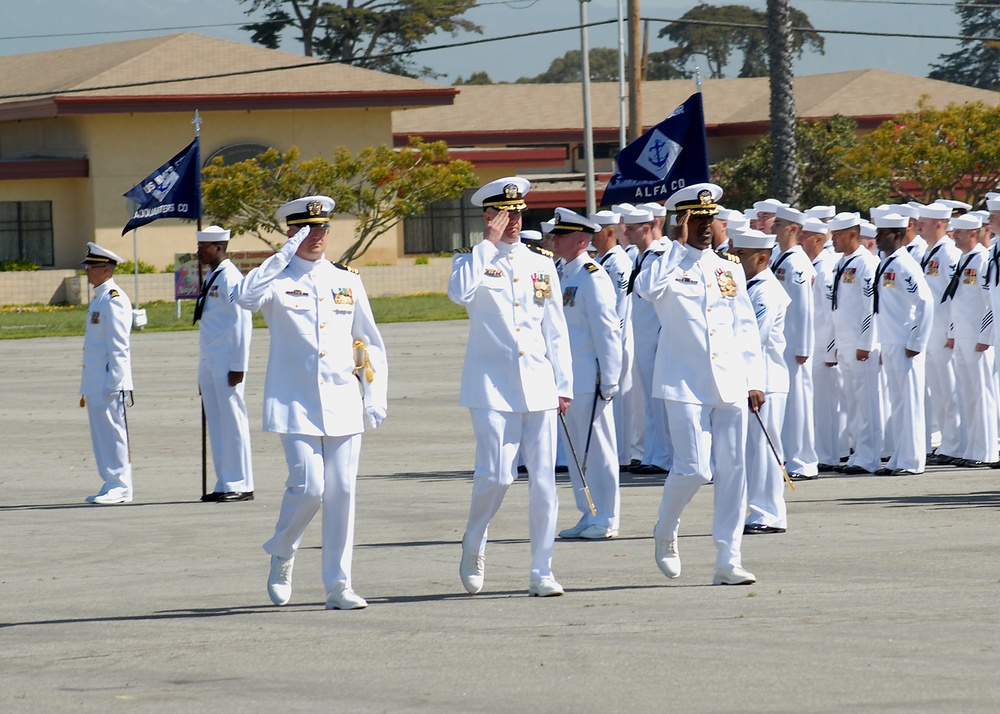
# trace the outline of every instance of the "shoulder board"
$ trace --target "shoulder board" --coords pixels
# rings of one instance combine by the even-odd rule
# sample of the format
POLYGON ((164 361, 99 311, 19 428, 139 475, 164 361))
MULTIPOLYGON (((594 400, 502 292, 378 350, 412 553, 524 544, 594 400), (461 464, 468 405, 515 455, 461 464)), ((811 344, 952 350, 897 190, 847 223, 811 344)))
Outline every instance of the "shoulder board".
POLYGON ((719 253, 717 251, 717 255, 732 262, 739 264, 741 261, 739 257, 729 252, 719 253))
POLYGON ((359 271, 355 268, 335 262, 333 264, 336 268, 350 272, 354 274, 359 274, 359 271))
POLYGON ((109 297, 114 298, 119 297, 120 295, 119 291, 115 289, 111 289, 109 292, 109 297))
POLYGON ((588 273, 595 273, 599 271, 600 267, 595 263, 587 263, 585 266, 588 273))
POLYGON ((455 249, 454 252, 456 254, 464 254, 473 252, 471 247, 466 247, 464 248, 455 249))
POLYGON ((532 245, 527 245, 528 249, 534 252, 547 257, 554 260, 554 254, 553 252, 541 247, 532 245))

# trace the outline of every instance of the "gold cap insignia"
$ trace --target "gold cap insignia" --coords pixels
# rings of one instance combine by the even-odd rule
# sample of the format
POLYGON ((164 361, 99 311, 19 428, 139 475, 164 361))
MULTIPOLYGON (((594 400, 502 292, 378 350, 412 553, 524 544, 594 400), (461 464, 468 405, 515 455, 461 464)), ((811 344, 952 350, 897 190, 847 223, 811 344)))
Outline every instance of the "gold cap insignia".
POLYGON ((699 202, 703 205, 708 205, 712 204, 712 195, 710 191, 706 189, 699 192, 698 197, 699 202))

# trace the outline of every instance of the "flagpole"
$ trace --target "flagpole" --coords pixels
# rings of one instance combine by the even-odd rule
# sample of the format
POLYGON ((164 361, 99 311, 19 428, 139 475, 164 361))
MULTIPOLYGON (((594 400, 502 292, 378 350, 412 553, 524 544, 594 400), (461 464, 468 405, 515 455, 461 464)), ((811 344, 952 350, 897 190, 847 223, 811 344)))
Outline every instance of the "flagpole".
POLYGON ((594 157, 591 106, 589 66, 589 51, 587 31, 587 21, 586 4, 590 0, 580 0, 581 45, 583 109, 583 122, 585 166, 586 208, 588 215, 596 212, 594 177, 594 157))
MULTIPOLYGON (((207 423, 204 402, 204 398, 199 385, 199 400, 201 407, 201 490, 203 499, 207 494, 207 423)), ((196 140, 200 137, 200 127, 203 121, 197 108, 192 121, 196 140)), ((201 263, 198 259, 198 277, 199 293, 203 282, 203 273, 201 263)), ((200 206, 200 194, 197 198, 199 202, 199 208, 197 220, 197 231, 202 230, 202 222, 200 206)), ((195 168, 200 171, 200 166, 195 168)))

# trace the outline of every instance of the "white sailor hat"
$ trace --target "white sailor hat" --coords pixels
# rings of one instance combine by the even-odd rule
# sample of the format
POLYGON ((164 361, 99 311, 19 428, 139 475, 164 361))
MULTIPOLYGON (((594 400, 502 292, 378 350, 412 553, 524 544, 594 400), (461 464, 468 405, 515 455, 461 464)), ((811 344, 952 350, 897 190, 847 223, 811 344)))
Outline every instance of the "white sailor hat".
POLYGON ((551 235, 555 224, 555 219, 548 221, 544 221, 540 223, 540 227, 542 235, 551 235))
POLYGON ((718 220, 727 221, 740 221, 749 220, 744 217, 743 212, 731 209, 720 208, 718 214, 714 217, 718 220))
POLYGON ((1000 211, 1000 198, 993 199, 987 199, 986 203, 988 211, 1000 211))
POLYGON ((664 205, 657 202, 647 202, 637 206, 637 208, 649 210, 654 217, 665 217, 667 213, 667 209, 664 205))
POLYGON ((744 229, 748 229, 750 225, 750 220, 746 218, 740 213, 736 211, 731 211, 731 216, 727 221, 727 231, 731 228, 744 229))
POLYGON ((910 201, 905 204, 915 209, 919 212, 919 211, 925 204, 915 201, 910 201))
POLYGON ((833 217, 830 221, 825 223, 831 232, 856 227, 861 224, 861 220, 858 214, 849 212, 842 212, 833 217))
POLYGON ((894 204, 890 206, 893 213, 907 218, 908 219, 917 219, 919 216, 919 212, 917 208, 907 204, 894 204))
POLYGON ((613 212, 621 214, 628 211, 632 211, 636 210, 636 206, 630 203, 621 203, 612 206, 611 209, 613 212))
POLYGON ((949 225, 949 230, 963 229, 966 230, 977 230, 982 227, 982 222, 980 218, 972 214, 963 214, 965 215, 956 216, 951 219, 949 225))
POLYGON ((231 232, 216 225, 212 225, 202 230, 196 231, 196 239, 198 243, 217 243, 228 242, 231 236, 231 232))
POLYGON ((980 218, 984 225, 988 222, 990 218, 990 214, 989 210, 982 210, 971 211, 970 214, 978 216, 980 218))
POLYGON ((776 235, 770 234, 766 234, 758 230, 749 229, 737 232, 729 236, 730 245, 730 249, 770 250, 774 247, 776 235))
POLYGON ((542 234, 540 231, 532 230, 523 230, 519 232, 519 237, 521 241, 528 241, 540 243, 542 239, 542 234))
POLYGON ((896 213, 892 212, 877 216, 874 220, 875 228, 906 229, 909 224, 909 218, 896 213))
POLYGON ((872 222, 878 217, 892 212, 892 208, 887 204, 881 204, 880 206, 874 207, 869 208, 869 215, 872 222))
POLYGON ((987 192, 984 197, 988 200, 996 200, 1000 199, 1000 192, 987 192))
POLYGON ((809 218, 824 219, 828 219, 833 218, 836 214, 836 207, 832 205, 818 205, 805 210, 804 215, 809 218))
POLYGON ((713 216, 717 213, 719 200, 723 194, 723 188, 711 183, 698 183, 681 189, 670 196, 665 203, 666 210, 681 212, 690 211, 692 215, 713 216))
POLYGON ((944 205, 952 209, 953 215, 957 212, 969 212, 973 207, 969 204, 961 201, 948 199, 941 199, 937 199, 937 203, 944 205))
POLYGON ((113 252, 100 246, 93 242, 87 242, 87 252, 84 259, 81 261, 81 265, 93 266, 100 265, 116 265, 124 260, 113 252))
POLYGON ((877 234, 877 227, 870 222, 860 218, 860 228, 859 232, 861 237, 869 239, 874 239, 877 234))
POLYGON ((755 220, 758 216, 758 211, 752 208, 748 208, 743 211, 744 217, 748 220, 755 220))
POLYGON ((810 217, 803 222, 802 233, 814 233, 828 235, 830 231, 829 225, 818 218, 810 217))
POLYGON ((622 223, 626 225, 649 223, 653 222, 653 215, 647 209, 641 209, 635 208, 631 210, 624 210, 619 211, 622 217, 622 223))
POLYGON ((936 202, 923 206, 918 209, 920 218, 933 219, 946 219, 951 217, 952 213, 952 208, 940 203, 936 202))
POLYGON ((531 184, 527 179, 515 176, 498 179, 488 183, 480 188, 473 194, 471 201, 473 205, 485 208, 493 208, 497 210, 522 211, 527 208, 524 197, 530 190, 531 184))
POLYGON ((749 226, 749 221, 740 222, 736 221, 730 221, 727 225, 726 231, 727 239, 731 240, 733 236, 740 234, 750 229, 749 226))
POLYGON ((766 213, 776 213, 777 208, 783 206, 787 206, 790 204, 785 204, 778 200, 773 198, 769 198, 764 200, 758 201, 753 204, 753 208, 759 213, 763 212, 766 213))
POLYGON ((329 224, 330 215, 335 206, 335 201, 328 196, 316 195, 299 198, 285 204, 277 210, 276 215, 279 222, 285 222, 288 227, 299 226, 329 224))
POLYGON ((555 222, 551 232, 557 235, 562 235, 580 232, 591 233, 596 233, 601 230, 601 226, 587 218, 567 208, 561 207, 555 208, 555 222))
POLYGON ((793 208, 786 206, 778 206, 775 212, 776 218, 800 225, 802 225, 807 217, 805 214, 793 208))
POLYGON ((621 215, 611 210, 603 210, 589 215, 590 220, 595 223, 602 226, 615 225, 621 223, 621 215))

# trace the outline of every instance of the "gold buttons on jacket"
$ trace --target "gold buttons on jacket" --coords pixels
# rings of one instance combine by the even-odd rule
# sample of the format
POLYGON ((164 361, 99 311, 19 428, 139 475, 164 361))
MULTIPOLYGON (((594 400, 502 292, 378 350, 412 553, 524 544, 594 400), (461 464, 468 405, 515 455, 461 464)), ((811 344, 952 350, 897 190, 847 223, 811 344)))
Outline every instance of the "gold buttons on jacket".
POLYGON ((320 323, 319 327, 322 329, 323 328, 325 328, 325 323, 320 323))
POLYGON ((523 351, 519 351, 519 356, 523 356, 524 355, 524 351, 522 350, 523 351))
POLYGON ((325 357, 325 352, 320 352, 319 355, 320 359, 321 358, 325 357))
POLYGON ((514 305, 515 307, 519 307, 520 305, 520 301, 515 301, 514 305))

